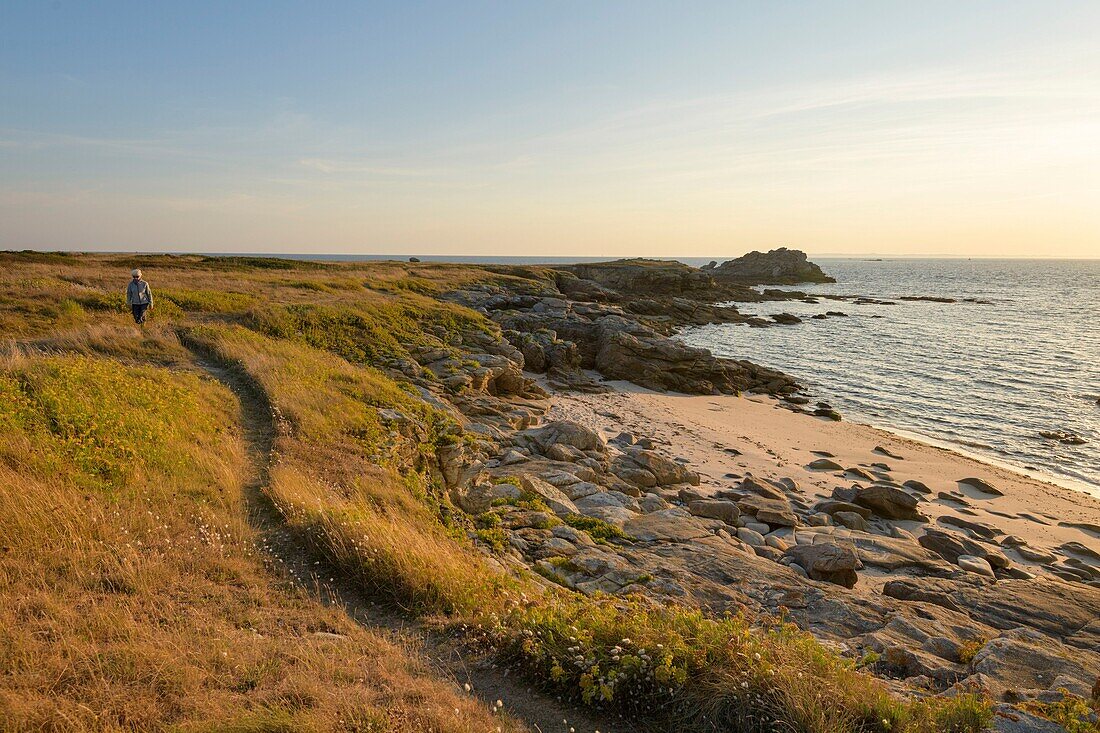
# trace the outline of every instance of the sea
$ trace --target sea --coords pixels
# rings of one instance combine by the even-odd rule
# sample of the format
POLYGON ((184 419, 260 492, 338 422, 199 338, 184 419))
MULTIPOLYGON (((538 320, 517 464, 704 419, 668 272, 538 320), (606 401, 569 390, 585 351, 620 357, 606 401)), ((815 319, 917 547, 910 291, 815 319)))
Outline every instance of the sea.
POLYGON ((815 398, 828 402, 848 419, 922 439, 1100 496, 1100 260, 885 259, 813 258, 837 283, 790 287, 814 295, 858 295, 892 304, 862 304, 818 298, 819 302, 783 301, 738 305, 742 312, 768 316, 786 311, 803 319, 802 324, 757 328, 731 324, 691 328, 680 335, 687 343, 711 349, 716 355, 747 359, 787 372, 804 384, 815 398), (1044 437, 1039 433, 1058 431, 1078 436, 1086 442, 1074 446, 1044 437), (956 299, 954 303, 899 300, 902 296, 956 299), (829 310, 845 312, 849 317, 809 318, 829 310))
MULTIPOLYGON (((845 418, 939 445, 1046 480, 1100 496, 1100 260, 832 258, 813 258, 837 283, 790 286, 818 298, 817 304, 799 300, 737 304, 741 312, 768 316, 786 311, 803 319, 802 324, 758 328, 732 323, 691 328, 679 334, 687 343, 708 348, 719 356, 746 359, 787 372, 807 387, 813 397, 839 409, 845 418), (1086 442, 1075 446, 1043 437, 1040 433, 1059 431, 1077 436, 1086 442), (826 295, 862 296, 890 304, 857 304, 820 298, 826 295), (902 296, 956 299, 953 303, 899 300, 902 296), (845 312, 848 317, 810 318, 828 310, 845 312)), ((605 260, 609 258, 422 256, 422 260, 509 264, 562 264, 605 260)), ((408 259, 404 256, 336 256, 306 255, 307 259, 408 259)), ((694 267, 729 258, 678 258, 694 267)))

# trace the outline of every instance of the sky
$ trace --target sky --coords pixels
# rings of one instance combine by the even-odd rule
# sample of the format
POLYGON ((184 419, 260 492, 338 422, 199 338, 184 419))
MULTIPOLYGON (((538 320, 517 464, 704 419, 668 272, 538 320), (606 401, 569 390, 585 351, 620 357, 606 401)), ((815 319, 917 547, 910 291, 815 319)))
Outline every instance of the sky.
POLYGON ((986 0, 905 2, 648 2, 513 1, 416 2, 96 2, 4 0, 0 5, 0 249, 564 256, 733 256, 784 245, 819 254, 1100 258, 1100 2, 986 0))

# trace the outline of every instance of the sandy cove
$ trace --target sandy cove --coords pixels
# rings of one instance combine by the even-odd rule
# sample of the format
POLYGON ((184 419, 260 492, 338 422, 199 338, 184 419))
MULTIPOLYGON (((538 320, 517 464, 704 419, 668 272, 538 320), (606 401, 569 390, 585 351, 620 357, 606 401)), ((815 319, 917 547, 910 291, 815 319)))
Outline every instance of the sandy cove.
MULTIPOLYGON (((829 498, 834 487, 847 487, 861 479, 838 470, 816 470, 806 467, 825 452, 845 468, 872 470, 871 464, 886 464, 893 481, 920 480, 933 491, 918 507, 938 525, 947 516, 987 524, 1006 534, 1024 539, 1029 547, 1064 557, 1074 557, 1059 547, 1067 542, 1078 542, 1100 554, 1100 536, 1088 529, 1064 524, 1068 522, 1100 526, 1100 500, 1083 492, 1048 483, 939 447, 912 440, 870 426, 792 412, 769 396, 701 396, 658 392, 621 381, 607 382, 616 391, 599 394, 556 392, 547 419, 571 420, 595 429, 610 439, 622 431, 653 439, 660 451, 681 460, 701 475, 701 488, 713 491, 736 484, 748 472, 760 479, 793 478, 809 504, 829 498), (959 482, 959 478, 979 477, 1004 492, 1003 496, 988 495, 959 482), (882 446, 901 460, 875 451, 882 446), (955 499, 940 498, 940 492, 955 499)), ((1038 570, 1039 564, 1004 546, 1005 553, 1019 566, 1038 570)), ((919 534, 921 523, 897 521, 896 524, 919 534)), ((1075 555, 1092 566, 1100 568, 1096 558, 1075 555)))

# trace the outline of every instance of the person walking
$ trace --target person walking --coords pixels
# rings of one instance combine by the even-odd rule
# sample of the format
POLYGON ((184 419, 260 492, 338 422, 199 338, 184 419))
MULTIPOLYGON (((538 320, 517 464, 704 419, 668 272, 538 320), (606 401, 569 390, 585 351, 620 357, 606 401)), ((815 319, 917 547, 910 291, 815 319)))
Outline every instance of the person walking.
POLYGON ((146 318, 146 311, 152 307, 153 301, 149 285, 142 277, 141 269, 134 269, 131 273, 132 278, 127 287, 126 296, 127 305, 131 307, 134 320, 137 324, 144 325, 146 318))

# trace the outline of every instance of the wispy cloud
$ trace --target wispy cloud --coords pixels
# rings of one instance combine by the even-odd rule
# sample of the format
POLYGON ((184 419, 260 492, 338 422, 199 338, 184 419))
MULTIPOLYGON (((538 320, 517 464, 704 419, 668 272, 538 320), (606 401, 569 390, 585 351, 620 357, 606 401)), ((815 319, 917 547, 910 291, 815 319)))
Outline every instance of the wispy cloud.
POLYGON ((328 174, 358 174, 372 176, 406 178, 415 178, 447 175, 453 171, 448 169, 440 168, 416 168, 366 164, 362 162, 321 158, 301 158, 298 163, 303 167, 328 174))

